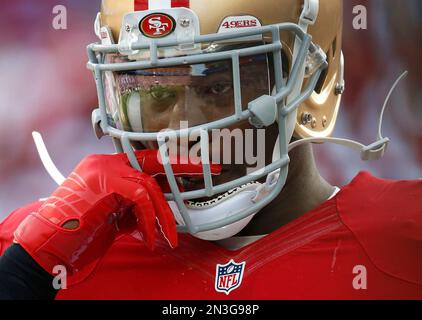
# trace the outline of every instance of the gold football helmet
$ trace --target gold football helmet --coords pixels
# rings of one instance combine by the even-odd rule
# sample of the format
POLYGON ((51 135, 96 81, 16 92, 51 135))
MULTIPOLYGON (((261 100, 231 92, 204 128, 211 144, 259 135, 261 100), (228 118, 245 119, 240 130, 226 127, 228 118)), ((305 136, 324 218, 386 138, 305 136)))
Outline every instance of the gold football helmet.
MULTIPOLYGON (((219 31, 223 21, 228 17, 241 17, 252 16, 257 18, 263 27, 281 23, 298 23, 305 5, 312 9, 315 5, 311 2, 319 2, 319 12, 307 12, 318 16, 310 17, 308 33, 312 36, 312 41, 323 49, 327 57, 328 67, 323 71, 315 89, 307 100, 302 103, 298 109, 295 127, 295 136, 299 138, 314 137, 326 137, 332 134, 336 123, 341 97, 345 87, 344 76, 344 63, 342 53, 343 7, 343 0, 326 0, 314 1, 292 0, 272 0, 252 1, 232 0, 234 1, 216 0, 211 3, 201 0, 192 0, 188 1, 178 1, 186 4, 199 18, 201 34, 211 34, 219 31)), ((115 43, 118 43, 124 16, 138 8, 147 9, 149 3, 157 2, 156 8, 165 1, 103 0, 99 20, 100 26, 109 28, 115 43), (143 2, 144 6, 138 4, 143 2)), ((290 66, 294 49, 295 37, 290 33, 286 32, 281 34, 281 39, 284 46, 284 52, 288 57, 290 66)), ((241 28, 232 28, 237 31, 241 28)))
POLYGON ((103 0, 95 25, 96 33, 102 42, 88 46, 89 67, 94 73, 101 107, 93 112, 93 124, 98 136, 108 135, 112 137, 118 152, 126 152, 133 167, 140 169, 133 150, 135 144, 155 143, 159 145, 171 191, 166 196, 173 211, 181 232, 188 232, 202 239, 215 240, 231 237, 247 225, 254 215, 279 195, 287 179, 289 144, 293 136, 300 139, 329 137, 333 132, 344 87, 343 59, 341 50, 343 0, 262 0, 258 1, 224 0, 205 1, 200 0, 103 0), (255 173, 217 185, 213 184, 209 163, 209 131, 228 128, 246 121, 258 129, 276 125, 279 132, 272 163, 255 173), (195 133, 200 139, 201 158, 204 168, 203 187, 199 190, 181 192, 169 161, 167 146, 168 136, 160 130, 167 128, 174 129, 177 139, 195 133), (185 129, 174 120, 186 120, 190 124, 185 129), (203 198, 212 199, 204 202, 194 201, 203 198))

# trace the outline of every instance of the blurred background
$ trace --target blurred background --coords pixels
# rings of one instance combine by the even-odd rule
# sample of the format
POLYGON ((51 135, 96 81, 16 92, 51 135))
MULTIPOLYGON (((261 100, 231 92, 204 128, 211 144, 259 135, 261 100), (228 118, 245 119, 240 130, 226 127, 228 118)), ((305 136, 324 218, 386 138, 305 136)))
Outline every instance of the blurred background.
MULTIPOLYGON (((86 68, 86 44, 97 40, 93 31, 93 23, 100 1, 72 0, 45 0, 39 1, 15 0, 2 3, 0 14, 0 161, 0 221, 15 209, 40 198, 48 196, 56 187, 39 160, 31 135, 32 130, 40 131, 57 166, 64 174, 68 174, 84 156, 93 153, 113 153, 111 141, 106 138, 99 142, 92 133, 90 118, 92 110, 97 104, 96 92, 92 76, 86 68), (52 8, 59 4, 67 7, 67 30, 55 30, 52 26, 53 15, 52 8)), ((381 178, 402 179, 422 178, 422 43, 422 0, 345 0, 344 41, 344 52, 346 60, 346 83, 347 87, 335 136, 351 138, 367 143, 374 141, 377 129, 378 116, 387 93, 398 76, 405 70, 410 70, 409 76, 400 84, 391 101, 391 105, 385 117, 384 134, 392 139, 387 155, 379 162, 363 163, 355 152, 337 146, 327 145, 314 147, 321 172, 331 183, 340 186, 347 184, 359 171, 366 170, 381 178), (353 30, 353 7, 357 5, 364 5, 368 10, 368 30, 353 30)))

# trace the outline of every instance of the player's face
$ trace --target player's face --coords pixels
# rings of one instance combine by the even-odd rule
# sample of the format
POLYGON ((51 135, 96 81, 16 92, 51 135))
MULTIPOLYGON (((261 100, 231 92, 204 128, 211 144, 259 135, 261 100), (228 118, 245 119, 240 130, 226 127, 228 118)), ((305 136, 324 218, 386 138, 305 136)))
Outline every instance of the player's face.
MULTIPOLYGON (((179 129, 183 126, 182 121, 187 123, 190 128, 225 118, 235 113, 234 85, 231 60, 226 60, 202 64, 188 65, 163 68, 145 69, 127 72, 108 73, 105 77, 105 84, 108 109, 116 125, 127 131, 138 132, 158 132, 164 129, 179 129)), ((241 59, 240 75, 241 79, 242 107, 246 107, 248 102, 264 94, 269 94, 269 81, 266 55, 258 55, 241 59)), ((121 59, 117 55, 108 59, 121 59)))
MULTIPOLYGON (((133 132, 158 132, 168 129, 177 129, 189 127, 195 127, 231 116, 235 113, 235 85, 231 60, 225 60, 201 64, 179 66, 164 68, 143 69, 129 72, 109 73, 105 75, 105 81, 107 108, 118 128, 133 132)), ((266 55, 257 55, 240 59, 241 97, 242 109, 246 108, 248 103, 261 96, 270 93, 270 78, 268 70, 268 60, 266 55)), ((220 139, 214 142, 210 136, 210 151, 215 160, 214 150, 218 149, 220 153, 229 152, 233 163, 222 162, 228 156, 221 153, 220 163, 224 163, 222 175, 214 180, 218 184, 244 176, 246 171, 246 166, 240 163, 234 164, 238 147, 234 139, 220 139)), ((187 191, 203 187, 201 179, 191 179, 183 182, 187 191)), ((231 133, 235 129, 251 129, 253 128, 246 122, 234 127, 225 128, 231 133)), ((196 142, 191 141, 187 146, 192 147, 196 142)), ((109 59, 122 59, 118 55, 109 59)), ((157 145, 147 145, 151 148, 157 145)))

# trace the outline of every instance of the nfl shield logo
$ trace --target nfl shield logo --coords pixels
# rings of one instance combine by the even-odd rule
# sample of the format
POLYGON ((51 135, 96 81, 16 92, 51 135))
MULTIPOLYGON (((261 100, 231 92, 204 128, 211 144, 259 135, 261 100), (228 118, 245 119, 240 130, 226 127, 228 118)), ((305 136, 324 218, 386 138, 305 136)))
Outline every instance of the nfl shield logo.
POLYGON ((217 292, 221 292, 227 295, 232 291, 240 286, 242 281, 245 266, 246 262, 239 263, 239 264, 231 260, 230 262, 224 265, 217 265, 216 269, 215 288, 217 292))

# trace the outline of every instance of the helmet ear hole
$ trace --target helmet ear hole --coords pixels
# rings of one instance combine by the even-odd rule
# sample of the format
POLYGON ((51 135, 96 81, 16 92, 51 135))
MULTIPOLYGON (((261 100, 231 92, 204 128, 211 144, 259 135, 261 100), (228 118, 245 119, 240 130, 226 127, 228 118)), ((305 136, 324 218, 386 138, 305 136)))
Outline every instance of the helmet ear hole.
MULTIPOLYGON (((289 57, 284 50, 281 51, 282 61, 282 65, 283 79, 287 79, 290 73, 290 61, 289 57)), ((273 54, 269 52, 268 57, 268 68, 270 76, 270 87, 273 88, 275 87, 274 71, 274 67, 273 54)))
POLYGON ((321 94, 321 92, 323 88, 327 78, 328 74, 328 68, 327 68, 325 69, 324 69, 320 76, 316 86, 315 87, 314 91, 318 94, 321 94))
POLYGON ((285 52, 286 51, 282 50, 282 57, 283 73, 283 77, 286 78, 289 76, 290 70, 290 62, 288 56, 285 52))
POLYGON ((336 56, 337 52, 337 37, 336 37, 333 42, 332 45, 332 57, 334 58, 336 56))

